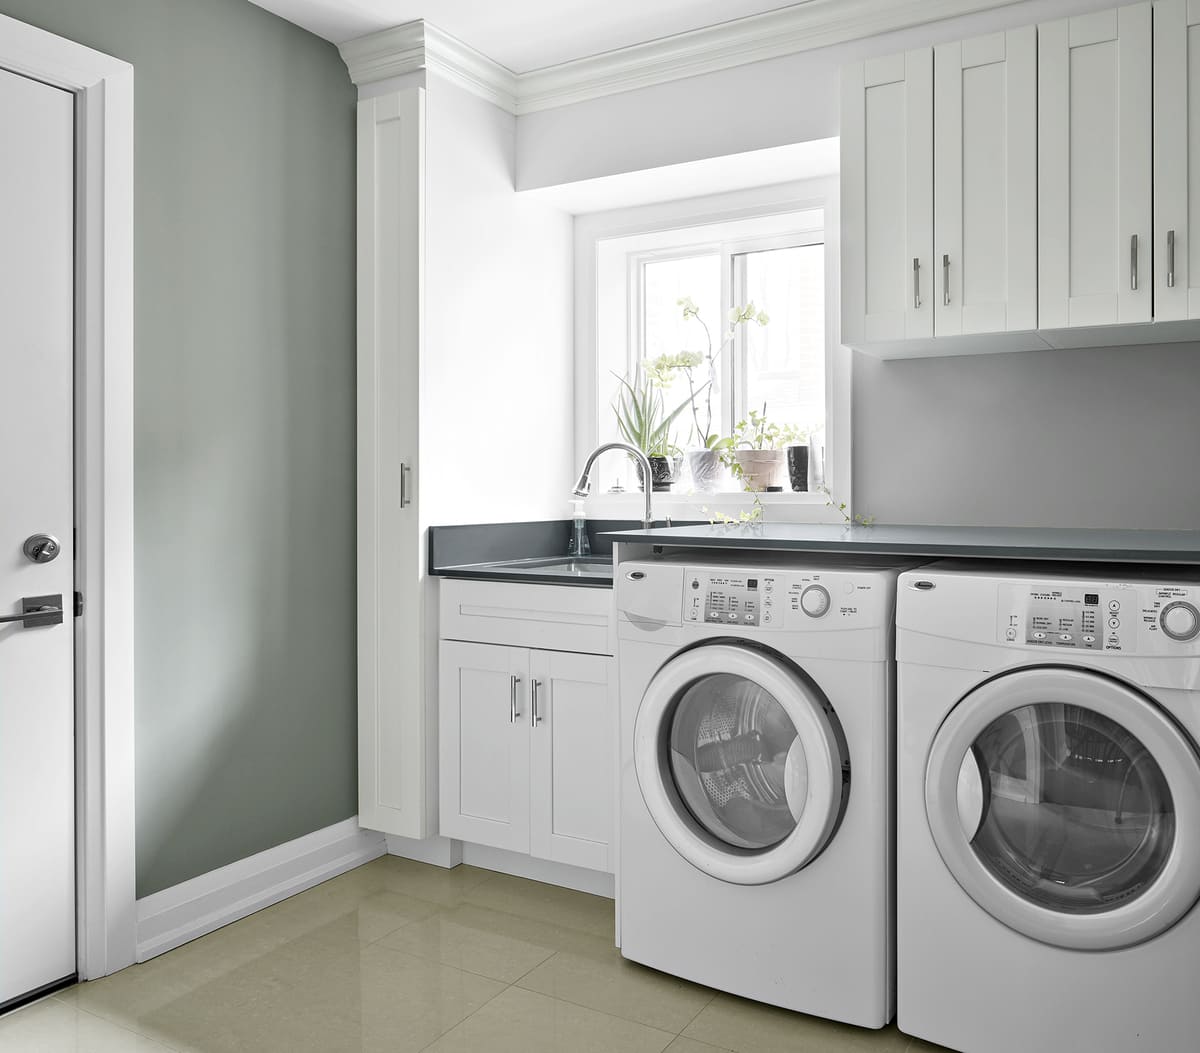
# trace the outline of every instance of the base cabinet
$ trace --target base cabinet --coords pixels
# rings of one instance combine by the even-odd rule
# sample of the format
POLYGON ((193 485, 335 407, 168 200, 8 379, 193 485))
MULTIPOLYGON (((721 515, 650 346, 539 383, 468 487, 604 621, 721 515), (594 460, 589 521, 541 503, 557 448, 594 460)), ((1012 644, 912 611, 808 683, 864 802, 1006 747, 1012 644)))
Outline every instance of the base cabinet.
POLYGON ((609 657, 449 640, 440 641, 439 709, 440 831, 444 836, 531 855, 550 861, 610 871, 615 774, 615 714, 609 691, 609 657))

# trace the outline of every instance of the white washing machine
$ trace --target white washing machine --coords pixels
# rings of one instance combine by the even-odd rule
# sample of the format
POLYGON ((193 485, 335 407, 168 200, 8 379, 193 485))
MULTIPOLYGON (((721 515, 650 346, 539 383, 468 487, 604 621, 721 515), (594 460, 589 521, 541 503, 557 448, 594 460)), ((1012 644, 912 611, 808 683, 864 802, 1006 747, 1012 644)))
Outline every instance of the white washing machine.
POLYGON ((1200 1046, 1200 803, 1200 575, 1193 571, 1066 566, 1001 567, 945 560, 901 576, 898 603, 898 1024, 903 1031, 968 1053, 1182 1051, 1200 1046))
POLYGON ((870 1027, 882 1027, 893 1017, 892 861, 893 639, 896 563, 880 560, 854 564, 816 557, 790 561, 777 553, 769 563, 743 557, 734 562, 695 554, 619 564, 616 577, 621 724, 620 831, 617 881, 622 954, 629 959, 714 988, 795 1010, 870 1027))

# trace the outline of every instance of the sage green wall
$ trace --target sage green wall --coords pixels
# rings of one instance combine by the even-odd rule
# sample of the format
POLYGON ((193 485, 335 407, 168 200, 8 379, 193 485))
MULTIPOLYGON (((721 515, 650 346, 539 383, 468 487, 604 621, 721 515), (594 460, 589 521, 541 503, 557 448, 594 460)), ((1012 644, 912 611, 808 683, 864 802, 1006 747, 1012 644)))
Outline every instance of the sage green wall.
POLYGON ((0 0, 0 12, 127 60, 136 70, 136 581, 137 884, 140 897, 346 818, 356 812, 354 477, 354 89, 334 47, 242 0, 0 0))

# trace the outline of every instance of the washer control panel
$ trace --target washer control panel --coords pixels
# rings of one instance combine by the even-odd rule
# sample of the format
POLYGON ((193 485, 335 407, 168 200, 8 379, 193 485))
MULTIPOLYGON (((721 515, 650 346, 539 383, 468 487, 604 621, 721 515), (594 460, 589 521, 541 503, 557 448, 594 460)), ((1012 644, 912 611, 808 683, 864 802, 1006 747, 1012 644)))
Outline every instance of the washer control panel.
POLYGON ((772 629, 804 629, 820 627, 843 627, 848 620, 856 627, 872 624, 878 620, 876 606, 884 601, 875 582, 865 577, 858 581, 848 572, 802 571, 779 572, 689 567, 684 574, 683 621, 689 623, 772 629))
POLYGON ((1179 653, 1179 645, 1200 641, 1200 587, 1177 585, 1104 583, 1004 582, 1000 588, 997 626, 1000 642, 1025 646, 1122 653, 1179 653))

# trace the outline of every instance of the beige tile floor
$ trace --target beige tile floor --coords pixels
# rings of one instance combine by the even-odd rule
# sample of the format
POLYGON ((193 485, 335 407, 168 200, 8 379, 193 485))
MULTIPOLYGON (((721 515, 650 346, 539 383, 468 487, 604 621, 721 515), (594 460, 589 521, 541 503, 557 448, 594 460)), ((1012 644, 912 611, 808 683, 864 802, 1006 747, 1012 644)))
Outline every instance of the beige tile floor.
POLYGON ((386 856, 142 965, 69 989, 0 1018, 0 1051, 31 1053, 161 1053, 165 1051, 291 1053, 352 1051, 521 1053, 639 1051, 650 1053, 789 1053, 900 1053, 935 1049, 894 1030, 867 1031, 794 1014, 722 994, 624 961, 613 945, 613 904, 605 899, 464 866, 449 871, 386 856))

